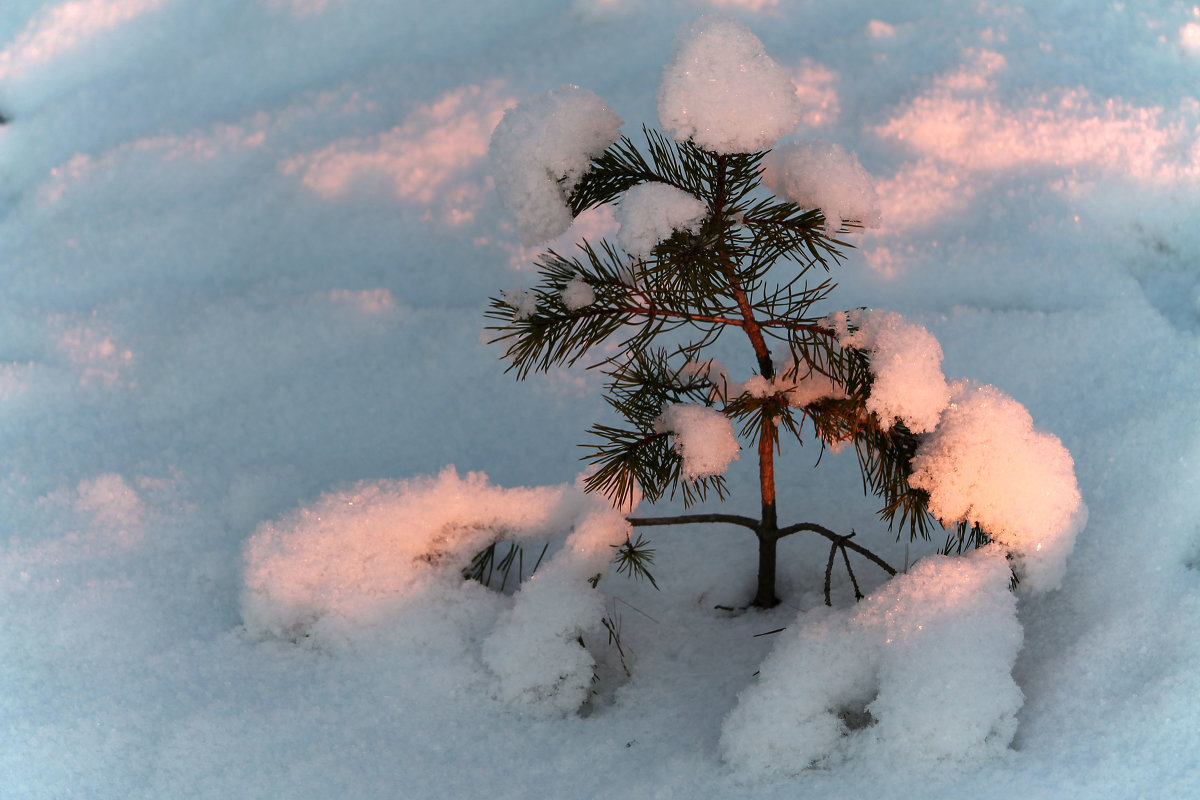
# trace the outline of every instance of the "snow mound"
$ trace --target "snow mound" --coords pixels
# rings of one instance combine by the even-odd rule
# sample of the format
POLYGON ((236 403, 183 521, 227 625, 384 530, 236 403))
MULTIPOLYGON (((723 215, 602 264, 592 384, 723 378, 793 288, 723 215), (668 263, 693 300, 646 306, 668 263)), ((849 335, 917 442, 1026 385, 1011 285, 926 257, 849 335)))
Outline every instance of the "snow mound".
POLYGON ((856 155, 847 152, 840 145, 823 142, 791 141, 774 148, 764 161, 763 183, 773 192, 804 208, 819 208, 826 218, 825 235, 833 237, 847 220, 857 221, 866 227, 878 227, 881 219, 880 202, 872 177, 861 165, 856 155))
POLYGON ((579 642, 582 633, 597 626, 604 614, 603 599, 588 581, 606 575, 616 547, 625 541, 631 529, 622 512, 572 486, 505 489, 491 485, 480 472, 462 478, 449 466, 438 477, 364 483, 346 491, 331 493, 282 520, 262 525, 246 546, 242 614, 249 632, 331 650, 367 637, 399 632, 408 637, 434 639, 465 617, 481 617, 478 606, 500 604, 500 595, 462 577, 473 556, 493 541, 561 540, 568 531, 563 547, 516 592, 511 606, 483 636, 482 661, 495 677, 497 697, 541 712, 560 714, 576 710, 586 698, 596 661, 579 642))
POLYGON ((739 459, 739 446, 730 420, 714 408, 696 404, 669 404, 663 411, 656 423, 656 430, 660 433, 670 433, 674 448, 682 460, 682 477, 686 480, 696 480, 723 474, 731 462, 739 459))
POLYGON ((607 506, 595 505, 569 536, 563 549, 522 587, 511 610, 505 613, 483 645, 483 661, 500 678, 499 693, 502 700, 549 715, 564 715, 576 711, 587 698, 594 674, 595 661, 580 641, 583 633, 595 627, 604 614, 604 598, 596 591, 580 591, 589 581, 606 575, 616 546, 626 541, 632 529, 624 514, 607 506))
POLYGON ((451 467, 435 477, 363 483, 344 491, 330 493, 281 520, 263 524, 246 545, 242 610, 246 628, 253 633, 294 640, 306 639, 319 647, 323 631, 340 638, 372 625, 419 600, 438 583, 462 582, 462 570, 476 553, 498 538, 517 540, 558 538, 570 527, 586 500, 568 486, 507 489, 492 486, 481 472, 461 477, 451 467))
POLYGON ((594 93, 576 86, 564 86, 528 100, 507 111, 492 134, 489 151, 497 191, 502 203, 516 217, 524 246, 530 246, 548 241, 568 229, 573 219, 567 200, 576 183, 588 169, 592 160, 619 139, 622 120, 594 93))
POLYGON ((617 220, 620 226, 617 237, 619 245, 631 256, 644 259, 650 256, 657 245, 666 240, 676 231, 698 232, 701 224, 708 214, 708 205, 690 193, 664 183, 648 182, 629 189, 622 198, 617 213, 617 220))
POLYGON ((965 520, 978 524, 1013 555, 1023 589, 1036 593, 1059 587, 1076 535, 1086 522, 1087 512, 1076 483, 1073 458, 1055 435, 1037 430, 1026 407, 996 388, 961 379, 952 384, 950 402, 937 429, 924 440, 914 459, 910 485, 930 493, 929 510, 946 524, 965 520))
POLYGON ((851 609, 828 612, 810 623, 801 618, 784 633, 761 667, 758 682, 744 691, 723 725, 720 746, 724 759, 738 769, 754 775, 779 777, 853 758, 894 767, 931 765, 942 760, 973 761, 995 755, 1012 741, 1023 696, 1010 674, 1022 642, 1007 560, 1000 548, 990 547, 960 557, 930 556, 851 609))
POLYGON ((897 419, 915 433, 925 433, 935 428, 949 399, 950 390, 941 369, 943 353, 938 340, 923 327, 894 312, 856 311, 848 315, 839 311, 827 318, 832 327, 840 332, 839 345, 871 352, 870 367, 874 378, 866 409, 877 414, 882 428, 887 431, 897 419), (849 332, 847 322, 858 327, 853 333, 849 332))
POLYGON ((661 127, 678 141, 692 140, 699 147, 718 154, 751 153, 770 148, 782 137, 794 131, 800 119, 801 109, 794 84, 788 74, 767 55, 761 41, 742 24, 724 17, 709 15, 681 29, 675 41, 672 60, 666 66, 658 94, 658 110, 661 127))

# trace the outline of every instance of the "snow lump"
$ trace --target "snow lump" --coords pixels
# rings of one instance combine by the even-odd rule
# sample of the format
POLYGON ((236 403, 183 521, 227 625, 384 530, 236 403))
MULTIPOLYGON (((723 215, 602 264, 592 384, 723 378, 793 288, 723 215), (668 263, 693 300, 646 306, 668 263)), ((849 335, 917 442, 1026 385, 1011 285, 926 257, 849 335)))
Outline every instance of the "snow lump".
POLYGON ((780 138, 793 132, 800 118, 801 108, 794 84, 788 74, 768 56, 761 41, 741 23, 720 16, 708 15, 681 30, 675 41, 672 59, 666 67, 658 95, 658 110, 661 127, 678 141, 690 140, 703 149, 720 154, 751 153, 771 148, 780 138))
POLYGON ((675 231, 697 232, 708 213, 708 204, 691 194, 668 184, 655 182, 649 182, 635 186, 626 192, 617 211, 617 220, 620 226, 617 237, 619 245, 631 256, 644 259, 652 255, 655 246, 671 237, 675 231))
POLYGON ((576 86, 564 86, 528 100, 507 111, 492 135, 489 151, 497 192, 502 202, 517 219, 523 244, 530 246, 543 243, 566 231, 573 219, 567 200, 576 183, 589 168, 591 160, 619 139, 622 120, 594 93, 576 86))

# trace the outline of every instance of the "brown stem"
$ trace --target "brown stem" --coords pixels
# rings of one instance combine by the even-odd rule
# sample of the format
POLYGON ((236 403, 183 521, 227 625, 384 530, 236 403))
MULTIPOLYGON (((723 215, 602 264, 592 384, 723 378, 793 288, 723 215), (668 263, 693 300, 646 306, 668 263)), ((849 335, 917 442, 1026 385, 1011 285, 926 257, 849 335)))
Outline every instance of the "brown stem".
POLYGON ((778 533, 780 538, 801 531, 814 532, 828 539, 834 543, 854 551, 876 564, 891 576, 897 575, 897 570, 892 567, 871 551, 859 545, 848 537, 840 535, 822 526, 812 523, 800 523, 781 529, 778 533))
MULTIPOLYGON (((774 414, 766 409, 762 417, 757 446, 759 465, 761 504, 761 520, 756 532, 759 543, 759 562, 756 593, 752 605, 763 608, 775 607, 779 601, 775 592, 776 583, 778 530, 774 467, 774 414)), ((757 359, 761 376, 769 382, 775 378, 775 370, 764 335, 745 290, 738 279, 733 257, 721 248, 724 275, 742 318, 741 327, 749 339, 757 359)), ((713 217, 719 225, 725 225, 726 181, 727 156, 717 157, 713 217)))
POLYGON ((756 531, 760 523, 752 518, 736 515, 716 513, 718 514, 695 514, 664 517, 643 518, 631 517, 626 519, 635 527, 644 526, 658 526, 704 522, 710 522, 725 523, 743 526, 756 531))

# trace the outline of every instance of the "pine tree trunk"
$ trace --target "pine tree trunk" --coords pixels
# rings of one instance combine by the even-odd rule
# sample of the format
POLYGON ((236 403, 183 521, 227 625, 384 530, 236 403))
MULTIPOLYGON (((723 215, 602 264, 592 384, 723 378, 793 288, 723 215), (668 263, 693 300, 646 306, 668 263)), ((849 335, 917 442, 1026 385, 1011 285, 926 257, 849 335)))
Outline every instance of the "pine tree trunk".
POLYGON ((761 608, 772 608, 780 602, 776 594, 776 557, 779 534, 775 493, 773 437, 769 435, 768 426, 774 426, 772 415, 763 415, 763 428, 760 432, 758 446, 762 514, 757 534, 759 545, 759 563, 756 595, 751 605, 761 608))

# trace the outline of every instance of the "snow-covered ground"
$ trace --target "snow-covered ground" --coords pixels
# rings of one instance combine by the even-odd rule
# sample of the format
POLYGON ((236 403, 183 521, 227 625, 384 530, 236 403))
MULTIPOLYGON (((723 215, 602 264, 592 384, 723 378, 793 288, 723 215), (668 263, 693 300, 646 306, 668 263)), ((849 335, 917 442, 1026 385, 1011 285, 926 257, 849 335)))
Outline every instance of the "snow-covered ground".
MULTIPOLYGON (((1181 2, 800 2, 796 0, 607 0, 408 3, 391 0, 5 0, 0 18, 0 290, 0 798, 786 797, 1177 798, 1200 794, 1200 235, 1200 10, 1181 2), (567 512, 585 429, 605 414, 595 373, 571 369, 516 382, 481 338, 487 296, 532 281, 530 251, 490 186, 487 141, 508 106, 566 83, 601 95, 633 133, 657 122, 656 91, 677 30, 712 11, 743 21, 799 86, 803 135, 852 149, 877 182, 882 214, 837 275, 836 307, 896 310, 939 337, 945 373, 999 386, 1070 450, 1088 515, 1059 590, 1017 599, 1024 642, 1012 674, 1024 697, 1009 750, 930 765, 919 740, 904 742, 908 763, 854 757, 784 777, 759 778, 732 764, 721 731, 740 694, 770 678, 776 629, 823 621, 824 545, 792 538, 781 544, 781 606, 769 612, 728 612, 751 597, 756 553, 748 533, 716 526, 652 529, 658 590, 611 574, 594 599, 620 628, 623 659, 600 626, 586 637, 599 662, 584 714, 550 715, 505 695, 503 634, 522 625, 522 600, 470 584, 430 583, 384 614, 368 608, 349 628, 270 616, 255 600, 262 585, 295 585, 308 572, 254 572, 301 534, 344 580, 317 585, 323 608, 351 602, 362 575, 397 567, 345 557, 386 530, 467 530, 508 486, 555 519, 495 517, 533 536, 567 512)), ((912 563, 935 545, 893 543, 862 494, 853 457, 792 450, 779 467, 781 522, 808 520, 857 535, 894 563, 912 563)), ((754 460, 744 457, 730 468, 731 512, 756 512, 754 460)), ((964 701, 963 680, 931 662, 921 696, 942 691, 948 719, 964 701)), ((612 236, 614 219, 592 214, 572 233, 612 236)), ((834 604, 850 610, 853 589, 836 573, 834 604)), ((982 698, 1011 690, 982 676, 973 688, 982 698)), ((876 591, 884 578, 864 566, 855 574, 876 591)), ((550 554, 542 568, 563 576, 570 565, 550 554)))

